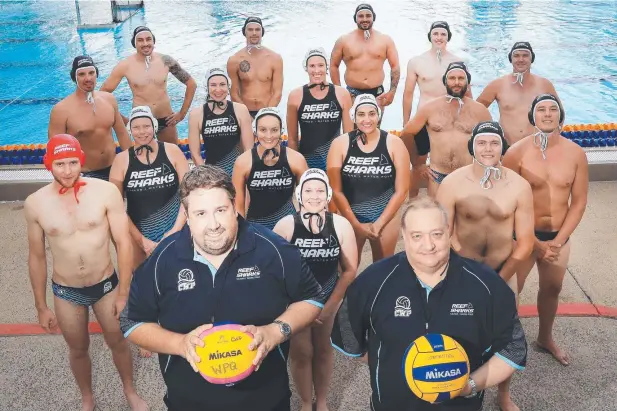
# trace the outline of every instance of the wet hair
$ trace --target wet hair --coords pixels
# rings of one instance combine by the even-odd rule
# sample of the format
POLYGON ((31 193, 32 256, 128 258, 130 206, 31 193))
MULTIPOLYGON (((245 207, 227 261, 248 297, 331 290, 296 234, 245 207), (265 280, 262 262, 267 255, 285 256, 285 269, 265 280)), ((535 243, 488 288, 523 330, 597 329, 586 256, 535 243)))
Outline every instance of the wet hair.
POLYGON ((445 225, 448 226, 448 216, 447 212, 441 204, 434 199, 430 197, 426 196, 417 196, 409 201, 403 205, 403 209, 401 223, 402 228, 405 229, 406 216, 410 211, 414 211, 426 209, 437 209, 442 213, 444 220, 445 225))
POLYGON ((180 199, 185 209, 188 210, 188 203, 187 199, 191 192, 199 188, 207 189, 220 188, 226 191, 229 198, 233 204, 235 202, 236 192, 230 176, 221 168, 213 165, 206 164, 195 167, 186 173, 180 185, 180 199))

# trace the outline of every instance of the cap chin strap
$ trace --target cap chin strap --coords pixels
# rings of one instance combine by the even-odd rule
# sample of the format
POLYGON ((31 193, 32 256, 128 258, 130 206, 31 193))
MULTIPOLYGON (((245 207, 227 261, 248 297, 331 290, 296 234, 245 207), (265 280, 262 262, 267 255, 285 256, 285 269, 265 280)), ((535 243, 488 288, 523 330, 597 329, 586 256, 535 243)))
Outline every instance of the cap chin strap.
POLYGON ((523 86, 523 82, 524 76, 527 71, 526 69, 524 72, 516 72, 512 73, 515 78, 515 80, 511 83, 513 84, 518 83, 522 88, 523 86))
POLYGON ((248 44, 248 39, 247 42, 247 50, 248 54, 251 54, 251 50, 253 49, 257 49, 260 50, 264 47, 261 44, 261 39, 260 42, 256 45, 248 44))
POLYGON ((226 108, 227 104, 227 99, 226 99, 223 101, 217 101, 212 99, 208 93, 206 97, 207 103, 207 104, 212 103, 213 103, 213 109, 215 105, 216 106, 220 109, 224 110, 226 108))
POLYGON ((546 133, 542 131, 536 126, 533 127, 538 131, 533 135, 533 137, 534 145, 539 146, 542 154, 543 159, 546 160, 546 151, 549 137, 552 132, 550 133, 546 133))
POLYGON ((452 100, 457 100, 459 104, 459 107, 457 111, 457 115, 460 115, 460 113, 464 104, 463 100, 459 97, 455 97, 448 94, 446 97, 447 99, 447 103, 451 103, 452 100))
POLYGON ((70 187, 66 187, 62 186, 59 190, 59 194, 62 195, 69 191, 71 188, 74 189, 74 194, 76 202, 79 204, 79 201, 77 196, 78 192, 81 187, 86 185, 87 183, 83 181, 80 181, 78 177, 78 180, 70 187))
POLYGON ((480 161, 476 159, 475 154, 473 160, 477 163, 484 168, 484 174, 480 181, 480 184, 483 189, 489 189, 494 186, 490 180, 491 172, 493 172, 493 179, 496 181, 500 180, 502 175, 502 171, 499 167, 503 165, 500 160, 498 164, 500 166, 498 167, 492 166, 487 166, 481 163, 480 161))
POLYGON ((151 63, 151 55, 147 56, 145 56, 145 63, 146 71, 148 71, 150 67, 151 63))
POLYGON ((313 220, 313 217, 316 217, 317 221, 316 222, 316 226, 318 230, 317 232, 320 232, 324 225, 324 220, 320 212, 316 213, 308 212, 308 211, 304 213, 303 212, 302 216, 304 219, 308 219, 309 227, 308 226, 309 230, 313 233, 312 227, 311 229, 311 224, 313 220))
POLYGON ((86 100, 85 101, 89 104, 91 104, 93 108, 93 112, 96 113, 96 108, 95 101, 93 96, 93 92, 87 92, 84 90, 77 84, 77 86, 79 89, 87 94, 86 96, 86 100))
POLYGON ((315 87, 319 86, 322 91, 326 88, 329 87, 329 84, 324 83, 326 82, 320 82, 322 83, 317 83, 309 85, 308 88, 309 89, 311 89, 315 87))
POLYGON ((371 35, 370 30, 364 30, 364 37, 365 41, 368 41, 370 39, 371 35))
POLYGON ((146 152, 146 159, 148 166, 151 166, 150 155, 154 150, 153 149, 149 144, 154 140, 154 135, 151 140, 147 143, 139 146, 135 149, 135 154, 137 155, 141 155, 145 149, 146 152))
POLYGON ((358 144, 358 140, 359 141, 364 145, 368 144, 367 143, 367 137, 366 133, 363 132, 358 129, 354 130, 352 130, 356 132, 355 138, 351 141, 351 145, 352 147, 358 144))
POLYGON ((438 48, 436 50, 436 54, 438 62, 441 66, 442 60, 442 49, 438 48))
POLYGON ((272 159, 279 157, 280 153, 278 149, 277 150, 277 146, 279 146, 282 139, 282 135, 278 141, 276 145, 273 147, 268 149, 264 149, 264 152, 261 158, 265 165, 265 160, 268 154, 272 152, 272 159))

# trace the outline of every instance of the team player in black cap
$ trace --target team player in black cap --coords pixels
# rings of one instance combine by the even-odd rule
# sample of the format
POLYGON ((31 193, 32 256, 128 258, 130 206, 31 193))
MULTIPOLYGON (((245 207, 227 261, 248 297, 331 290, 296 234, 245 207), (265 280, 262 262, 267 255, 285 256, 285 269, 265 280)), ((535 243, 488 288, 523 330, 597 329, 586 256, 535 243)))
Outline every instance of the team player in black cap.
POLYGON ((498 384, 526 365, 527 347, 524 332, 517 313, 514 292, 487 265, 459 256, 451 247, 447 214, 435 200, 423 196, 412 199, 403 209, 401 229, 405 251, 370 265, 350 286, 337 316, 339 335, 333 334, 333 342, 348 355, 368 358, 371 380, 371 410, 378 411, 410 410, 419 411, 476 411, 481 409, 485 389, 498 384), (431 404, 416 397, 407 384, 402 370, 407 349, 415 339, 428 333, 443 334, 455 339, 465 350, 469 358, 471 375, 459 397, 437 404, 431 404))
POLYGON ((178 144, 178 138, 176 125, 184 119, 191 105, 197 86, 196 81, 180 65, 175 59, 170 56, 154 52, 156 39, 152 31, 147 26, 138 26, 133 33, 131 43, 136 50, 136 53, 121 61, 114 68, 100 89, 111 93, 117 88, 123 78, 126 78, 133 94, 133 107, 140 106, 149 106, 157 119, 159 132, 157 137, 160 141, 178 144), (174 111, 167 93, 167 80, 170 73, 186 86, 183 104, 179 111, 174 111))
MULTIPOLYGON (((501 159, 508 149, 502 128, 498 122, 482 122, 475 126, 468 144, 469 151, 473 158, 473 163, 458 169, 446 177, 438 189, 437 198, 448 214, 453 249, 462 256, 484 263, 496 271, 508 284, 515 294, 518 295, 517 272, 530 257, 534 246, 533 223, 534 216, 532 191, 528 182, 513 171, 502 166, 501 159), (516 243, 512 241, 512 232, 517 237, 516 243)), ((499 385, 498 401, 503 411, 519 410, 510 398, 509 379, 499 385)))
POLYGON ((259 17, 251 16, 246 19, 241 31, 246 40, 246 47, 244 47, 229 58, 227 64, 227 71, 234 86, 231 91, 231 101, 245 104, 254 119, 260 109, 268 107, 277 107, 282 98, 283 78, 283 60, 279 54, 262 45, 262 39, 265 33, 264 25, 259 17))
MULTIPOLYGON (((446 49, 452 37, 452 32, 449 25, 446 21, 436 21, 431 24, 427 37, 431 45, 431 49, 410 59, 407 66, 407 73, 403 97, 403 126, 411 119, 411 115, 415 89, 417 84, 420 92, 420 97, 416 111, 429 101, 443 95, 446 91, 442 77, 450 63, 463 60, 446 49)), ((425 125, 414 138, 418 156, 414 159, 409 197, 415 197, 418 193, 422 177, 425 173, 427 156, 430 150, 430 139, 425 125)), ((471 85, 468 85, 466 96, 472 98, 471 85)))
POLYGON ((345 83, 353 99, 362 94, 370 94, 375 97, 380 108, 383 113, 384 108, 392 103, 400 80, 400 69, 398 53, 395 44, 391 37, 374 29, 373 25, 376 20, 376 14, 371 4, 360 4, 355 10, 353 19, 357 26, 355 30, 342 36, 336 41, 331 56, 331 76, 333 84, 342 85, 339 68, 341 62, 345 62, 345 83), (383 66, 387 59, 390 66, 390 89, 386 92, 383 85, 385 74, 383 66))
POLYGON ((534 98, 539 94, 548 93, 557 96, 554 85, 547 79, 531 72, 531 66, 535 61, 536 55, 530 43, 525 41, 521 41, 514 44, 508 54, 508 59, 512 66, 513 72, 490 82, 476 100, 488 107, 497 100, 500 116, 500 122, 503 127, 506 139, 510 145, 535 132, 533 126, 527 121, 527 113, 534 98))
POLYGON ((313 48, 308 51, 303 60, 303 67, 309 78, 308 84, 292 90, 288 98, 287 111, 288 145, 305 156, 309 167, 316 168, 326 171, 326 164, 328 152, 333 139, 341 134, 341 129, 345 133, 353 130, 353 123, 349 115, 352 104, 349 92, 343 88, 328 82, 327 76, 329 61, 323 48, 313 48), (298 141, 300 135, 302 140, 298 141))
POLYGON ((504 158, 504 165, 518 173, 530 183, 533 192, 535 220, 534 225, 535 235, 534 252, 517 273, 519 277, 518 282, 521 291, 530 270, 537 264, 539 279, 538 303, 539 323, 539 331, 536 343, 540 348, 550 353, 563 365, 570 365, 570 356, 561 349, 553 339, 552 331, 559 300, 559 296, 569 259, 571 243, 570 237, 580 222, 586 209, 589 181, 587 156, 581 147, 560 134, 565 118, 565 112, 558 98, 551 94, 541 94, 534 99, 528 112, 528 120, 535 132, 511 146, 504 158))
POLYGON ((78 139, 85 154, 85 163, 82 169, 85 176, 100 179, 109 180, 109 173, 116 154, 116 148, 112 133, 112 128, 122 149, 127 149, 131 146, 131 142, 118 107, 117 101, 112 94, 102 91, 95 91, 99 70, 92 58, 86 55, 77 57, 73 60, 70 77, 76 84, 75 92, 59 102, 51 110, 48 128, 48 139, 58 134, 72 134, 78 139))
POLYGON ((285 217, 272 230, 299 248, 320 286, 326 303, 316 323, 311 327, 297 334, 292 340, 290 354, 291 370, 297 390, 302 402, 302 411, 312 411, 313 386, 315 391, 317 411, 328 411, 326 400, 333 370, 334 360, 330 339, 334 318, 347 288, 355 278, 357 266, 357 247, 353 228, 345 218, 327 211, 328 205, 332 197, 332 191, 326 173, 320 169, 313 168, 305 171, 295 191, 299 209, 298 213, 285 217))
POLYGON ((449 64, 442 78, 443 83, 446 89, 446 94, 431 100, 421 107, 407 124, 404 129, 401 136, 409 151, 412 164, 417 164, 419 155, 415 140, 415 136, 422 132, 423 127, 427 127, 432 149, 429 168, 428 192, 430 196, 435 197, 439 185, 448 174, 457 169, 472 162, 472 157, 469 153, 467 143, 471 135, 473 127, 481 121, 491 121, 491 116, 487 108, 465 95, 471 81, 471 75, 464 62, 454 62, 449 64))

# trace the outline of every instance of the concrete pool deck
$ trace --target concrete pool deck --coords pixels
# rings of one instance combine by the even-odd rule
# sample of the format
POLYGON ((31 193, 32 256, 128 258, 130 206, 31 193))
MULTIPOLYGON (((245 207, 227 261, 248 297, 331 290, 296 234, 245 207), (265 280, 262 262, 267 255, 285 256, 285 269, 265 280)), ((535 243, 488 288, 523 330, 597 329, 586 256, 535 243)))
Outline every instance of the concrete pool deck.
MULTIPOLYGON (((555 324, 555 338, 572 356, 572 364, 564 368, 549 356, 536 351, 532 344, 537 334, 535 303, 537 288, 537 270, 532 271, 521 297, 521 315, 529 346, 528 369, 516 374, 512 387, 513 397, 523 410, 613 411, 617 409, 616 361, 617 355, 617 281, 614 277, 617 271, 617 182, 595 182, 590 184, 588 205, 583 221, 572 237, 572 251, 560 301, 560 315, 555 324)), ((0 409, 25 411, 79 409, 79 394, 68 366, 67 349, 61 335, 42 335, 37 322, 27 271, 27 244, 22 202, 0 204, 0 236, 2 240, 0 275, 0 298, 2 306, 0 313, 0 354, 4 364, 0 371, 0 409)), ((331 410, 367 410, 370 391, 367 366, 337 354, 329 402, 331 410)), ((90 352, 93 363, 93 383, 100 410, 128 410, 109 352, 94 323, 90 352)), ((148 402, 153 410, 164 410, 162 403, 164 387, 156 359, 139 359, 134 351, 137 390, 148 402)), ((484 410, 496 410, 494 389, 487 392, 484 410)), ((364 248, 361 270, 370 263, 370 250, 364 248)), ((298 399, 294 392, 292 409, 299 409, 298 399)), ((52 304, 51 287, 48 287, 48 302, 52 304)), ((403 249, 400 240, 396 251, 403 249)))

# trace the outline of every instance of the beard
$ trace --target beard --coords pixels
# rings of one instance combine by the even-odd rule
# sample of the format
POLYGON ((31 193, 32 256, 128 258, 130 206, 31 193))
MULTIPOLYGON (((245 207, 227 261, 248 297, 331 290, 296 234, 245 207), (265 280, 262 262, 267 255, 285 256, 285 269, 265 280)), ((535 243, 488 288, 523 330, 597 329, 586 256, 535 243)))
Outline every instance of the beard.
POLYGON ((446 87, 448 95, 458 98, 463 98, 463 97, 466 93, 467 89, 467 85, 464 86, 460 91, 461 92, 456 93, 448 86, 446 84, 446 87))
POLYGON ((221 227, 212 233, 220 233, 220 237, 215 240, 209 239, 209 236, 205 234, 201 240, 197 242, 202 251, 207 254, 217 256, 225 253, 231 249, 236 240, 238 227, 236 223, 228 229, 221 227))
POLYGON ((357 27, 361 30, 368 30, 372 29, 373 24, 371 21, 369 24, 368 22, 368 27, 366 28, 363 27, 363 23, 357 23, 357 27))
POLYGON ((59 184, 64 188, 68 188, 66 189, 73 187, 79 178, 79 175, 73 179, 72 183, 69 185, 65 185, 59 178, 54 175, 53 176, 55 181, 59 184))

